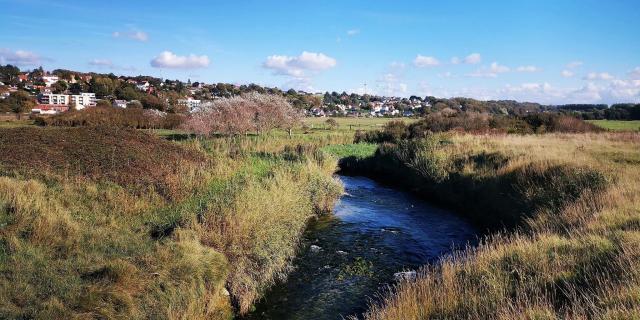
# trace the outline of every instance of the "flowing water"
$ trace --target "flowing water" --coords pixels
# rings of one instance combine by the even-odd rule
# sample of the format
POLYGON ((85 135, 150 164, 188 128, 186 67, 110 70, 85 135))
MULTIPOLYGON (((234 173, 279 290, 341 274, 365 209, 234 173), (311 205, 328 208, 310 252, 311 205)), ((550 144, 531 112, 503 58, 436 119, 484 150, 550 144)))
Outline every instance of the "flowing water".
POLYGON ((435 207, 407 193, 385 187, 367 178, 362 177, 340 176, 345 188, 345 193, 336 205, 333 215, 323 216, 311 222, 302 242, 302 249, 293 262, 294 268, 286 280, 273 286, 257 304, 255 310, 246 318, 251 319, 341 319, 347 316, 360 314, 366 310, 368 302, 375 298, 390 284, 394 283, 394 272, 415 270, 449 252, 474 241, 476 230, 466 221, 452 213, 435 207))

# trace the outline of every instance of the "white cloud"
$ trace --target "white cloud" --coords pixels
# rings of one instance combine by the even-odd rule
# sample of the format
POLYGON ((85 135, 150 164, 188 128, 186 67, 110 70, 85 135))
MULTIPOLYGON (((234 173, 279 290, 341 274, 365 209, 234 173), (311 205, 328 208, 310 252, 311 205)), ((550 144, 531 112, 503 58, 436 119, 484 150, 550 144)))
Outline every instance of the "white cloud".
POLYGON ((468 64, 476 64, 480 63, 482 59, 480 54, 478 53, 471 53, 473 54, 469 54, 466 58, 465 56, 464 62, 468 64))
POLYGON ((629 78, 635 80, 640 80, 640 67, 637 67, 635 68, 629 72, 628 73, 629 78))
POLYGON ((471 53, 463 59, 461 59, 456 56, 452 57, 450 61, 452 62, 450 63, 456 65, 461 63, 470 64, 477 64, 481 62, 482 60, 481 55, 478 53, 471 53))
POLYGON ((566 66, 567 68, 572 69, 579 67, 583 65, 583 62, 581 61, 571 61, 573 62, 569 62, 566 66))
POLYGON ((360 30, 358 29, 350 29, 352 30, 348 30, 347 33, 348 36, 354 36, 360 33, 360 30))
POLYGON ((501 73, 505 73, 510 71, 510 68, 506 66, 501 65, 497 62, 493 62, 488 68, 486 67, 479 68, 479 69, 472 73, 467 74, 468 77, 491 78, 495 78, 501 73))
POLYGON ((443 78, 449 78, 453 77, 453 74, 450 72, 449 71, 442 73, 438 74, 438 77, 443 78))
POLYGON ((38 55, 34 53, 29 51, 21 50, 14 51, 4 48, 0 48, 0 64, 10 64, 18 66, 22 66, 35 65, 40 64, 44 59, 38 55))
POLYGON ((436 58, 429 56, 425 56, 418 54, 414 60, 414 65, 418 67, 430 67, 437 66, 441 63, 436 58))
POLYGON ((335 59, 322 53, 317 53, 304 51, 298 56, 273 55, 266 58, 268 59, 263 63, 263 67, 265 68, 274 70, 274 74, 285 75, 299 78, 307 76, 307 71, 319 71, 329 69, 335 67, 337 63, 335 59))
POLYGON ((493 73, 502 73, 509 72, 510 70, 510 68, 506 66, 500 65, 496 62, 493 62, 491 65, 489 70, 493 73))
POLYGON ((519 66, 516 70, 516 71, 521 72, 537 72, 541 70, 539 68, 535 66, 530 65, 528 66, 519 66))
POLYGON ((114 65, 112 61, 107 59, 92 59, 88 64, 92 66, 103 67, 113 67, 114 65))
POLYGON ((179 56, 169 51, 163 51, 156 57, 152 59, 150 63, 152 67, 159 68, 187 69, 203 68, 209 66, 210 62, 208 56, 204 55, 199 56, 197 55, 191 54, 187 56, 179 56))
POLYGON ((569 78, 574 76, 574 72, 573 72, 569 70, 563 70, 561 73, 562 76, 566 78, 569 78))
POLYGON ((137 71, 137 68, 136 68, 132 66, 119 66, 113 63, 111 60, 107 59, 94 59, 90 61, 89 60, 88 65, 99 68, 104 68, 116 70, 129 71, 137 71))
POLYGON ((593 72, 589 73, 582 79, 587 80, 601 80, 606 81, 615 79, 613 78, 615 77, 606 72, 596 73, 597 72, 593 72))
POLYGON ((401 62, 400 62, 395 61, 391 62, 389 66, 391 69, 402 70, 406 67, 405 63, 401 62))
POLYGON ((116 31, 111 34, 115 38, 126 38, 132 40, 143 42, 149 41, 148 40, 148 35, 146 32, 138 30, 132 30, 128 31, 116 31))
POLYGON ((481 78, 496 78, 497 76, 497 74, 496 73, 488 72, 485 70, 478 70, 478 71, 471 73, 467 74, 468 77, 481 78))

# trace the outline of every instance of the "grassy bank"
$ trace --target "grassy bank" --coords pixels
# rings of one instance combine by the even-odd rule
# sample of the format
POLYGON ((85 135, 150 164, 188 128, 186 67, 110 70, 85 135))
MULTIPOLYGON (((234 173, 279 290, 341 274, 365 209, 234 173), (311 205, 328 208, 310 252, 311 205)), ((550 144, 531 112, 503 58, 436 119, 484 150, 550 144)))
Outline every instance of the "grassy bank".
POLYGON ((0 318, 145 318, 168 319, 228 319, 236 312, 246 312, 254 301, 276 278, 285 274, 307 220, 312 215, 327 212, 342 190, 331 177, 336 162, 320 153, 314 145, 296 146, 305 139, 282 139, 272 136, 269 143, 261 143, 268 138, 204 139, 188 139, 179 143, 166 141, 139 131, 78 128, 19 128, 0 130, 0 318))
POLYGON ((605 129, 613 131, 640 131, 640 120, 632 120, 628 121, 616 120, 586 120, 589 122, 605 129))
POLYGON ((568 318, 629 319, 639 317, 640 303, 640 211, 639 185, 640 137, 636 134, 548 134, 544 135, 511 136, 435 135, 426 139, 382 145, 373 157, 366 159, 349 159, 342 164, 347 168, 372 175, 390 177, 429 199, 434 199, 455 208, 492 232, 478 248, 470 248, 424 269, 416 281, 400 283, 381 304, 373 305, 366 319, 547 319, 568 318))

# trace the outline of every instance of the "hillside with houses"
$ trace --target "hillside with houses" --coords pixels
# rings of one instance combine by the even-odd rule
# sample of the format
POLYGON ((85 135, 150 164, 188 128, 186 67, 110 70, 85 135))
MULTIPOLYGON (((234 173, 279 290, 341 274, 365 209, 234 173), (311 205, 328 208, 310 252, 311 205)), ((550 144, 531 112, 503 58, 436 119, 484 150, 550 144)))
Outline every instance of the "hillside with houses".
POLYGON ((245 85, 222 83, 207 83, 164 79, 148 76, 118 76, 112 73, 105 74, 57 69, 49 71, 41 67, 33 70, 22 70, 12 65, 0 66, 0 113, 18 115, 38 115, 45 116, 96 107, 151 109, 163 114, 188 114, 220 98, 227 98, 251 92, 273 94, 283 96, 297 109, 308 117, 420 117, 433 112, 450 116, 469 112, 482 114, 523 116, 527 114, 554 111, 580 116, 586 119, 631 119, 640 118, 637 105, 629 104, 612 105, 592 104, 554 106, 508 100, 484 101, 468 98, 438 98, 431 96, 392 97, 342 92, 318 92, 312 93, 294 89, 284 90, 252 84, 245 85))

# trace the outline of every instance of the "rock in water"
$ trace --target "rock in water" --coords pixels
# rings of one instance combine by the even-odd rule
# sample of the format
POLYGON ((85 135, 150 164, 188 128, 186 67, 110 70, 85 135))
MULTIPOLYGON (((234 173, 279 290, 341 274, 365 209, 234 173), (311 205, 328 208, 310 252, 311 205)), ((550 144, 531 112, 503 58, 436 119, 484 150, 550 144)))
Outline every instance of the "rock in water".
POLYGON ((320 251, 321 249, 321 247, 316 245, 311 245, 310 248, 311 252, 316 253, 320 251))

